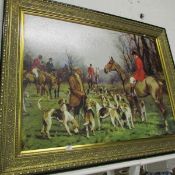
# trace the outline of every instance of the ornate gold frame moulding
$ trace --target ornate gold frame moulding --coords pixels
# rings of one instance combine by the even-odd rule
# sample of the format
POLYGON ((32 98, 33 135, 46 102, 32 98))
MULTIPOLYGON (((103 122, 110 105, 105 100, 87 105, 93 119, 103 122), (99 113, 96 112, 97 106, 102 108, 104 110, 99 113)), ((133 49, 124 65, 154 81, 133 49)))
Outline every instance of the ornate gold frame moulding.
POLYGON ((164 74, 166 83, 174 118, 175 120, 175 74, 174 65, 165 29, 163 28, 131 20, 111 15, 91 10, 46 0, 5 0, 4 19, 2 57, 1 75, 0 122, 0 172, 4 174, 28 174, 53 171, 63 171, 85 167, 94 166, 107 163, 146 157, 156 155, 171 153, 175 151, 175 136, 170 133, 156 137, 151 138, 126 141, 120 141, 113 143, 105 143, 78 145, 73 146, 71 150, 67 150, 63 147, 24 151, 21 150, 22 97, 23 54, 24 50, 23 35, 23 20, 24 14, 26 14, 64 21, 72 23, 76 23, 87 26, 91 26, 97 28, 106 29, 112 31, 124 32, 141 36, 147 36, 147 37, 155 40, 164 74))

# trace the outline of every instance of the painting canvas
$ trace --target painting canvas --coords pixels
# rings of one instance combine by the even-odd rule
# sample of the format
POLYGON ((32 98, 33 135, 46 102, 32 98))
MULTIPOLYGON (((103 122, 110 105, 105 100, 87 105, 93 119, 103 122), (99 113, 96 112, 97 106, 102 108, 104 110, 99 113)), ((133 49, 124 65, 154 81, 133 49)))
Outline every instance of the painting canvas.
POLYGON ((22 101, 21 146, 23 151, 57 147, 70 149, 74 146, 94 144, 98 144, 115 143, 119 141, 126 141, 144 138, 152 138, 166 134, 173 134, 175 131, 175 124, 164 73, 161 64, 155 39, 142 35, 138 35, 110 30, 43 17, 34 15, 24 14, 23 39, 24 44, 23 55, 22 101))
POLYGON ((111 163, 145 157, 171 153, 175 150, 175 93, 175 74, 174 65, 165 29, 155 26, 116 16, 52 1, 6 0, 5 5, 2 51, 0 110, 0 136, 1 140, 0 159, 1 163, 0 172, 7 174, 31 174, 55 171, 63 171, 111 163))

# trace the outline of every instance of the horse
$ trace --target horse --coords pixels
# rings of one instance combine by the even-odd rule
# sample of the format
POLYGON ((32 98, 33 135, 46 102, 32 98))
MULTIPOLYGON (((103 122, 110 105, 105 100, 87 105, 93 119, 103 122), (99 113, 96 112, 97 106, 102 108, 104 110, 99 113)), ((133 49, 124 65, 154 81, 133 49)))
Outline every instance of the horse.
POLYGON ((39 92, 39 88, 40 90, 39 85, 39 83, 38 85, 35 75, 31 72, 29 72, 25 70, 23 72, 23 91, 25 91, 26 87, 27 89, 28 84, 35 84, 37 92, 38 94, 39 92))
POLYGON ((50 74, 44 71, 38 70, 38 75, 37 79, 36 77, 33 73, 29 72, 28 72, 24 70, 23 79, 23 86, 24 92, 28 84, 34 83, 35 85, 37 90, 37 94, 44 95, 46 91, 48 97, 52 98, 52 90, 54 90, 55 98, 59 97, 60 81, 56 75, 52 74, 50 74))
POLYGON ((59 97, 60 81, 57 77, 54 72, 50 73, 49 73, 45 71, 38 71, 39 73, 39 77, 38 75, 37 81, 36 81, 39 87, 39 91, 41 96, 45 94, 46 93, 48 97, 52 98, 52 89, 54 92, 54 96, 55 98, 59 97))
MULTIPOLYGON (((27 113, 26 104, 26 97, 30 96, 29 95, 27 91, 26 90, 26 89, 28 85, 28 84, 35 83, 35 78, 32 73, 29 72, 25 70, 23 72, 23 112, 26 113, 27 113)), ((37 86, 36 87, 38 90, 37 86)), ((31 104, 30 105, 31 107, 31 104)))
MULTIPOLYGON (((165 130, 168 131, 168 125, 165 113, 166 113, 165 107, 163 103, 163 86, 162 82, 161 82, 153 77, 154 76, 148 76, 142 81, 138 81, 135 86, 135 90, 138 97, 145 97, 149 95, 151 95, 154 100, 155 103, 158 107, 163 116, 165 130)), ((111 58, 109 62, 105 65, 104 70, 105 74, 106 73, 113 71, 116 71, 119 75, 122 81, 123 87, 126 94, 129 94, 130 88, 129 78, 132 76, 130 75, 123 70, 120 65, 115 62, 113 58, 111 58)))
POLYGON ((92 76, 88 76, 87 79, 88 87, 89 91, 93 88, 94 82, 94 77, 92 76))

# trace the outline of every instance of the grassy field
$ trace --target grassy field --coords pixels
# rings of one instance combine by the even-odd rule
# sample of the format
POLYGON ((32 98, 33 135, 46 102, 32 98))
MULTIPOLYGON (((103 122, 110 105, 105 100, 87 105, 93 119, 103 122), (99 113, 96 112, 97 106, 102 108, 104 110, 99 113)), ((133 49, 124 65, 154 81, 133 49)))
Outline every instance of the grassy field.
MULTIPOLYGON (((145 103, 147 112, 148 119, 148 123, 142 123, 139 118, 135 123, 135 128, 130 130, 126 128, 124 129, 119 128, 115 129, 112 125, 109 118, 104 119, 102 123, 102 128, 100 131, 96 130, 95 135, 90 134, 90 138, 87 139, 85 129, 82 124, 84 122, 82 118, 80 129, 80 133, 76 135, 69 136, 66 131, 63 125, 57 121, 53 119, 52 127, 50 131, 52 139, 43 138, 40 133, 42 125, 42 113, 37 106, 37 102, 40 97, 39 95, 36 95, 36 88, 32 85, 27 87, 27 91, 31 95, 27 99, 27 113, 24 114, 22 118, 22 135, 21 133, 22 141, 22 150, 31 150, 57 147, 61 147, 69 145, 78 145, 100 143, 117 142, 117 141, 138 139, 142 138, 146 138, 159 136, 165 134, 164 128, 162 127, 163 121, 162 123, 161 115, 159 111, 155 105, 154 102, 150 96, 144 98, 145 103)), ((168 123, 170 132, 173 133, 175 132, 175 122, 172 116, 171 107, 167 95, 164 95, 164 103, 166 104, 168 123)), ((50 99, 49 101, 45 95, 41 103, 43 108, 47 109, 54 108, 58 108, 58 102, 57 104, 58 99, 50 99)), ((66 93, 67 95, 68 85, 66 84, 62 84, 60 91, 60 97, 67 98, 66 93)), ((98 96, 96 93, 88 95, 92 98, 98 100, 98 96)))

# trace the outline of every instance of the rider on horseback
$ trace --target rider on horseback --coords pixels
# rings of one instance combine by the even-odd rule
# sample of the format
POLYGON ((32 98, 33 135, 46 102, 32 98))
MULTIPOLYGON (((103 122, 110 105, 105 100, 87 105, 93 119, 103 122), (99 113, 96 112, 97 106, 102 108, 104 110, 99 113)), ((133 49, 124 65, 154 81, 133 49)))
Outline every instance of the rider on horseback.
POLYGON ((89 84, 88 82, 89 86, 89 89, 91 89, 93 85, 95 72, 93 67, 91 63, 90 66, 88 68, 88 78, 89 84))
POLYGON ((130 77, 131 93, 132 96, 136 96, 137 95, 135 91, 135 86, 138 80, 139 81, 143 81, 145 79, 146 75, 146 73, 145 73, 143 64, 142 60, 139 55, 136 51, 132 51, 132 53, 130 53, 134 56, 134 60, 136 68, 136 69, 133 76, 131 77, 130 77))
POLYGON ((55 71, 55 69, 53 63, 52 58, 49 58, 49 60, 46 64, 46 69, 48 73, 50 73, 54 71, 55 71))
POLYGON ((32 67, 32 73, 34 74, 37 79, 38 79, 39 76, 38 72, 38 68, 40 70, 42 67, 42 55, 39 55, 38 57, 33 60, 32 67))

